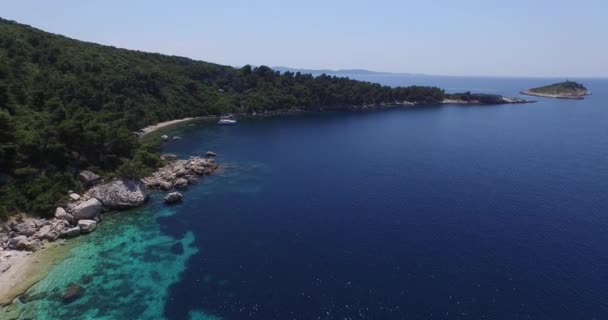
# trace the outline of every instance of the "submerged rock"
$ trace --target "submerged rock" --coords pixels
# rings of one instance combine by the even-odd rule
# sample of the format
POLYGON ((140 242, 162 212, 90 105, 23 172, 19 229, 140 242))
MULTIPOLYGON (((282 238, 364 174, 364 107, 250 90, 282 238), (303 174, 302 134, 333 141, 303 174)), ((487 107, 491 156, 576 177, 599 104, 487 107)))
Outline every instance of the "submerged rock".
POLYGON ((62 296, 62 301, 64 304, 68 304, 73 302, 80 298, 84 295, 85 291, 85 289, 81 286, 77 284, 73 283, 71 283, 68 287, 67 289, 62 296))
POLYGON ((169 140, 169 136, 165 135, 161 135, 161 141, 167 141, 169 140))
POLYGON ((184 250, 183 246, 181 242, 178 242, 171 246, 170 251, 174 254, 179 255, 183 254, 184 250))
POLYGON ((167 194, 164 199, 164 202, 168 204, 172 204, 174 203, 181 202, 181 201, 183 197, 181 193, 177 192, 172 192, 168 194, 167 194))
POLYGON ((211 151, 207 151, 206 153, 206 157, 208 158, 215 157, 218 155, 216 153, 211 151))
POLYGON ((91 196, 99 200, 104 207, 111 210, 123 209, 140 206, 148 200, 148 192, 146 186, 141 181, 127 180, 117 180, 93 188, 90 192, 91 196))
POLYGON ((87 284, 91 283, 93 279, 92 276, 88 275, 83 275, 80 280, 81 283, 86 285, 87 284))
POLYGON ((77 205, 74 210, 73 218, 77 220, 86 219, 92 219, 96 218, 101 214, 102 208, 102 204, 97 198, 92 198, 88 200, 77 205))

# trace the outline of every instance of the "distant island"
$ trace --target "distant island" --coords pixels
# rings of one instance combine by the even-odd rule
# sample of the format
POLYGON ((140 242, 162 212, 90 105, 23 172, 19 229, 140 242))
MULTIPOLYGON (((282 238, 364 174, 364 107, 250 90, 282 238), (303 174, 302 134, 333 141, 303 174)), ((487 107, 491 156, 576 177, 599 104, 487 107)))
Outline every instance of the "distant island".
POLYGON ((584 98, 584 96, 591 94, 586 87, 579 83, 572 81, 566 81, 564 82, 558 83, 541 87, 534 88, 527 90, 521 92, 521 94, 533 96, 547 97, 551 98, 570 99, 575 99, 579 100, 584 98))

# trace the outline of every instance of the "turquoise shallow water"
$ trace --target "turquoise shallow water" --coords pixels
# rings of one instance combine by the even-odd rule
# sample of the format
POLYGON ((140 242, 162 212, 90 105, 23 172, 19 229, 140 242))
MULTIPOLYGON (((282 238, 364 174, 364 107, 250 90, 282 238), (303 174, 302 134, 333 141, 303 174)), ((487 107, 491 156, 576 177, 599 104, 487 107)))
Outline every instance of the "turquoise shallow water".
MULTIPOLYGON (((71 250, 67 259, 56 265, 44 279, 32 287, 27 293, 33 299, 24 304, 19 302, 13 307, 22 310, 20 319, 160 319, 167 299, 169 286, 177 281, 185 268, 186 261, 199 250, 194 246, 194 235, 190 232, 177 239, 163 234, 157 221, 158 217, 166 217, 176 213, 169 207, 165 207, 159 204, 160 200, 155 197, 149 206, 112 215, 107 215, 96 231, 86 236, 71 241, 78 241, 71 250), (70 304, 61 303, 61 294, 70 283, 78 283, 86 289, 83 297, 70 304)), ((192 319, 215 319, 200 313, 193 313, 192 319)))

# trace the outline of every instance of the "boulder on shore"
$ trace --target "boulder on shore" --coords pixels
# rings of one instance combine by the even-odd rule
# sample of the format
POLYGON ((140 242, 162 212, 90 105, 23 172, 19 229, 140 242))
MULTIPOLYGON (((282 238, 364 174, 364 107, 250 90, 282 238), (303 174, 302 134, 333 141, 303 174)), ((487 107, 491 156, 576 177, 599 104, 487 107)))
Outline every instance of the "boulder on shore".
POLYGON ((80 233, 80 227, 77 226, 75 227, 64 230, 61 234, 62 237, 71 237, 78 236, 80 233))
POLYGON ((60 207, 58 207, 55 212, 55 218, 60 220, 64 220, 71 224, 74 220, 73 216, 66 212, 64 208, 60 207))
POLYGON ((75 193, 70 193, 69 196, 70 200, 74 201, 78 201, 80 199, 80 195, 75 193))
POLYGON ((140 206, 148 200, 148 191, 144 183, 138 180, 118 180, 97 186, 90 190, 91 196, 99 200, 104 207, 111 210, 119 209, 123 209, 140 206))
POLYGON ((9 246, 7 246, 11 249, 16 249, 18 248, 18 244, 23 242, 26 241, 27 241, 27 236, 23 235, 22 235, 11 238, 9 241, 9 246))
POLYGON ((81 172, 80 172, 78 177, 82 184, 87 187, 91 186, 95 184, 99 181, 100 177, 96 174, 90 171, 86 170, 81 172))
POLYGON ((172 192, 168 194, 167 194, 164 199, 164 202, 168 204, 172 204, 174 203, 181 202, 181 201, 183 197, 181 193, 179 192, 172 192))
POLYGON ((80 298, 84 295, 85 291, 83 287, 77 284, 73 283, 71 283, 68 287, 67 289, 62 296, 62 301, 64 304, 68 304, 80 298))
POLYGON ((30 221, 32 220, 20 223, 11 223, 10 228, 16 233, 22 235, 28 236, 28 237, 34 234, 37 230, 36 224, 32 221, 30 221))
POLYGON ((93 219, 97 217, 101 214, 102 208, 102 204, 97 198, 92 198, 88 200, 77 205, 74 209, 73 217, 77 220, 86 219, 93 219))
POLYGON ((83 233, 87 233, 93 231, 95 228, 97 223, 93 220, 88 220, 84 219, 78 221, 78 227, 79 227, 81 232, 83 233))

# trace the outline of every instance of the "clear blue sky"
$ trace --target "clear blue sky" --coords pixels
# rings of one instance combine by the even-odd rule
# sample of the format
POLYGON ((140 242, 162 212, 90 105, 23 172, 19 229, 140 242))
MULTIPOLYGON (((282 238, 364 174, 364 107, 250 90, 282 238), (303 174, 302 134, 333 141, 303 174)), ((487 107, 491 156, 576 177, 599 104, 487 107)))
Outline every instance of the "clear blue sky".
POLYGON ((334 69, 359 68, 382 71, 454 75, 596 77, 608 77, 608 2, 604 0, 392 0, 361 1, 355 0, 314 0, 298 1, 278 0, 152 1, 109 0, 101 1, 66 0, 44 1, 19 0, 2 2, 0 16, 56 33, 79 39, 133 49, 179 55, 212 62, 237 66, 245 64, 334 69))

